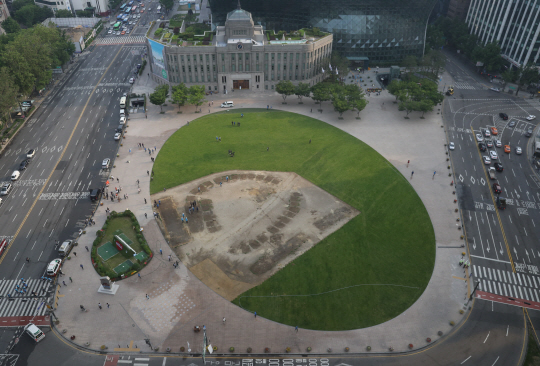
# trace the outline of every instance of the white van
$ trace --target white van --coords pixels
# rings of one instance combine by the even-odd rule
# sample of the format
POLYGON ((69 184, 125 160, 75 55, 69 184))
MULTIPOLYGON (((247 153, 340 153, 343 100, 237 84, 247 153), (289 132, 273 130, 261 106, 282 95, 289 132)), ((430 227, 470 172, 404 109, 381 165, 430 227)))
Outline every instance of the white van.
POLYGON ((59 255, 64 257, 68 255, 73 246, 73 241, 71 240, 65 240, 61 245, 59 249, 59 255))
POLYGON ((123 109, 126 107, 126 97, 121 97, 120 102, 120 108, 123 109))
POLYGON ((38 327, 31 323, 29 323, 24 327, 24 331, 32 338, 33 338, 35 342, 39 342, 45 338, 44 334, 38 327))
POLYGON ((234 107, 234 105, 232 101, 227 101, 221 104, 221 108, 227 108, 234 107))

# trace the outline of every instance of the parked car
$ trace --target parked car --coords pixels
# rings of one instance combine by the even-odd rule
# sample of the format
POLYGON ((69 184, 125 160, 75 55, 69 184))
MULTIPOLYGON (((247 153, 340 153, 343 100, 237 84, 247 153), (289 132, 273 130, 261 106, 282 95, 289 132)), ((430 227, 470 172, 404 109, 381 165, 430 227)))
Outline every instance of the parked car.
POLYGON ((135 80, 134 78, 130 78, 129 81, 130 84, 133 84, 135 80))
POLYGON ((117 141, 120 140, 121 136, 121 133, 117 132, 116 134, 115 132, 114 139, 115 140, 117 141))
POLYGON ((58 258, 50 262, 48 266, 47 265, 46 274, 47 276, 52 277, 56 276, 60 268, 60 267, 62 260, 58 258))
POLYGON ((449 145, 449 150, 453 150, 455 149, 455 145, 454 142, 450 142, 449 145))
POLYGON ((497 88, 493 87, 489 89, 496 92, 500 92, 501 91, 497 88))

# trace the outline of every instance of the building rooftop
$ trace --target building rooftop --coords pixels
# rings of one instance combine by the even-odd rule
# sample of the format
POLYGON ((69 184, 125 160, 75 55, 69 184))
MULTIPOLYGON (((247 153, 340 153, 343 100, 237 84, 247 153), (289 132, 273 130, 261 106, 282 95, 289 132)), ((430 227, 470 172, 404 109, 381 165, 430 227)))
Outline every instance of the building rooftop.
POLYGON ((237 9, 232 11, 227 14, 227 20, 251 20, 251 14, 248 12, 242 9, 237 9))

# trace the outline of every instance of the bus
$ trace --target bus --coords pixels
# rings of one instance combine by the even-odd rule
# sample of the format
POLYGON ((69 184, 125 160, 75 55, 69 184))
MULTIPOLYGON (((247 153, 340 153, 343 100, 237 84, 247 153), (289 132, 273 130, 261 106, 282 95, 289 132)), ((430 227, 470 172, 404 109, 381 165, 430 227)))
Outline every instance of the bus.
POLYGON ((125 14, 130 14, 131 10, 131 9, 132 8, 128 7, 126 8, 125 9, 125 14))
POLYGON ((120 28, 122 23, 120 22, 118 22, 114 24, 114 28, 112 28, 116 31, 118 31, 120 28))
POLYGON ((137 7, 137 6, 133 6, 131 10, 133 14, 134 12, 135 14, 137 7))
POLYGON ((124 9, 125 9, 127 5, 126 4, 122 4, 120 7, 120 11, 124 11, 124 9))
POLYGON ((117 21, 121 21, 123 19, 123 15, 118 15, 117 17, 117 21))

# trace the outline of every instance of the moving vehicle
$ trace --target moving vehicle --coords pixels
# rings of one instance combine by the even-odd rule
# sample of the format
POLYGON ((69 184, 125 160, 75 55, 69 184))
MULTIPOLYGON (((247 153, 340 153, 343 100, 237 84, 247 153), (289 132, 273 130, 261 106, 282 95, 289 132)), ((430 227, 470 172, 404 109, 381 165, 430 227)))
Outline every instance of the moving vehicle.
POLYGON ((58 258, 50 262, 46 270, 46 275, 52 277, 56 276, 60 268, 60 267, 62 260, 58 258))
POLYGON ((496 169, 494 167, 490 167, 488 170, 488 172, 490 179, 494 180, 495 178, 496 180, 496 169))
POLYGON ((449 150, 454 150, 455 148, 455 144, 452 142, 450 142, 449 145, 449 150))
POLYGON ((497 155, 496 151, 490 151, 490 157, 493 161, 494 160, 498 159, 498 155, 497 155))
POLYGON ((497 88, 493 87, 489 89, 496 92, 500 92, 501 91, 497 88))
POLYGON ((120 7, 120 11, 123 12, 128 5, 126 4, 122 4, 120 7))
POLYGON ((27 158, 29 158, 29 159, 34 157, 35 153, 35 150, 34 149, 30 149, 27 153, 27 158))
POLYGON ((500 140, 495 140, 494 143, 495 141, 495 146, 499 148, 502 147, 502 144, 500 140))
POLYGON ((102 168, 105 169, 109 168, 110 164, 110 160, 111 159, 107 158, 103 160, 102 164, 102 168))
POLYGON ((0 256, 2 255, 4 251, 7 247, 8 243, 7 239, 2 239, 0 242, 0 256))
POLYGON ((526 133, 525 134, 526 137, 531 137, 533 133, 533 129, 529 127, 526 133))
POLYGON ((505 145, 504 150, 505 153, 511 153, 511 147, 509 145, 505 145))
POLYGON ((505 113, 501 112, 500 114, 499 112, 499 117, 503 119, 504 120, 508 120, 508 115, 505 113))
POLYGON ((11 180, 14 181, 18 180, 20 176, 20 172, 17 170, 16 170, 12 173, 11 178, 11 180))
POLYGON ((537 117, 533 115, 530 115, 525 118, 529 121, 536 119, 535 118, 537 117))
POLYGON ((10 183, 4 183, 4 184, 0 190, 0 195, 4 196, 6 195, 10 192, 12 188, 12 184, 10 183))
POLYGON ((107 33, 108 34, 112 34, 112 32, 113 32, 110 28, 107 33))
POLYGON ((32 323, 28 323, 24 328, 24 330, 35 342, 39 342, 45 338, 45 336, 43 332, 36 326, 32 323))
POLYGON ((113 29, 115 31, 119 31, 120 28, 122 24, 121 22, 118 22, 114 24, 113 29))
POLYGON ((486 140, 485 142, 487 147, 489 148, 493 147, 493 144, 491 140, 486 140))
POLYGON ((497 202, 496 200, 497 206, 500 210, 504 210, 506 207, 506 199, 501 197, 497 197, 497 202))
POLYGON ((496 170, 499 172, 502 172, 504 169, 502 164, 498 162, 497 161, 494 165, 496 170))
POLYGON ((496 127, 491 127, 490 130, 492 135, 498 135, 498 131, 496 127))
POLYGON ((18 170, 21 171, 25 170, 30 162, 30 159, 26 159, 21 162, 18 170))
POLYGON ((522 153, 522 149, 520 147, 516 147, 516 154, 521 155, 522 153))
MULTIPOLYGON (((484 139, 482 135, 483 134, 478 133, 477 135, 476 133, 476 138, 478 142, 480 142, 484 141, 484 139)), ((223 109, 223 104, 222 107, 223 109)))
POLYGON ((486 144, 482 142, 481 141, 478 145, 479 149, 483 152, 487 150, 486 144))
POLYGON ((509 122, 508 126, 511 128, 515 127, 516 123, 514 120, 513 120, 509 122))
POLYGON ((493 187, 494 192, 499 194, 500 192, 501 194, 502 190, 501 186, 497 183, 493 183, 492 187, 493 187))
POLYGON ((447 91, 446 94, 446 95, 450 96, 454 94, 454 90, 453 86, 449 86, 447 91))
POLYGON ((491 134, 489 130, 487 128, 484 132, 485 137, 491 137, 491 134))
POLYGON ((483 156, 483 158, 484 164, 489 165, 491 164, 491 160, 490 157, 486 156, 483 156))
POLYGON ((130 84, 133 84, 135 80, 134 78, 130 78, 129 81, 130 84))
POLYGON ((67 256, 73 247, 73 241, 71 240, 66 240, 61 244, 58 252, 60 253, 58 254, 64 257, 67 256))
POLYGON ((220 107, 223 108, 229 108, 234 107, 234 105, 233 101, 225 101, 227 102, 223 102, 220 107))

